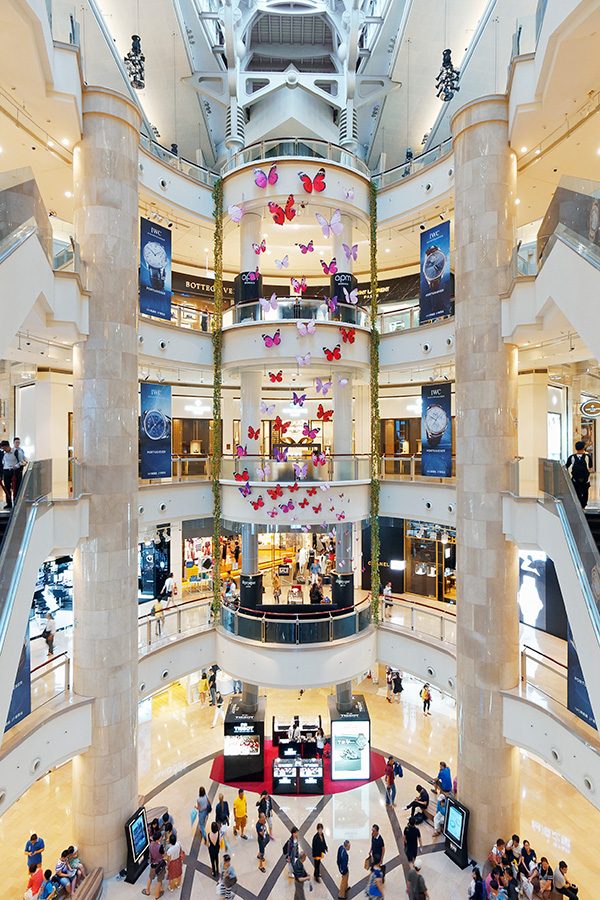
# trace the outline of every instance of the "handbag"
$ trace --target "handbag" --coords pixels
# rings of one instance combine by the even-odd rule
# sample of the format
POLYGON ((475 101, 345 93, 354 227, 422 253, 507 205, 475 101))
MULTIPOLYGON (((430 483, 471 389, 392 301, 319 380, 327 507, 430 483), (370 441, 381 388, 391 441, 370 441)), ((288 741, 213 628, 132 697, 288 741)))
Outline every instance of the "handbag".
POLYGON ((370 854, 365 858, 363 866, 364 865, 364 870, 370 870, 371 868, 372 862, 372 858, 370 854))

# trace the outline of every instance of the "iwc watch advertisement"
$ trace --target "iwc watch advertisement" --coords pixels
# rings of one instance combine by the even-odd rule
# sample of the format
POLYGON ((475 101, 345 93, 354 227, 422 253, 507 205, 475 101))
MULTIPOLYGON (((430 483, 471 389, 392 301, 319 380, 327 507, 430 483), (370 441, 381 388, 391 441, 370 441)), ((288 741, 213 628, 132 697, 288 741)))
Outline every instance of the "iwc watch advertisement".
POLYGON ((452 473, 452 434, 451 411, 451 387, 449 383, 422 386, 422 411, 421 428, 422 450, 421 475, 440 477, 450 477, 452 473))
POLYGON ((420 240, 420 322, 430 321, 439 317, 450 315, 452 311, 453 290, 450 269, 450 221, 443 221, 440 225, 422 232, 420 240))
POLYGON ((171 461, 172 449, 171 420, 171 386, 164 384, 157 384, 142 382, 140 386, 141 392, 140 436, 140 477, 144 479, 168 477, 172 476, 172 465, 171 461))
POLYGON ((171 232, 166 226, 162 226, 142 217, 141 222, 140 247, 140 273, 139 278, 140 312, 149 315, 168 320, 171 320, 172 271, 171 232))

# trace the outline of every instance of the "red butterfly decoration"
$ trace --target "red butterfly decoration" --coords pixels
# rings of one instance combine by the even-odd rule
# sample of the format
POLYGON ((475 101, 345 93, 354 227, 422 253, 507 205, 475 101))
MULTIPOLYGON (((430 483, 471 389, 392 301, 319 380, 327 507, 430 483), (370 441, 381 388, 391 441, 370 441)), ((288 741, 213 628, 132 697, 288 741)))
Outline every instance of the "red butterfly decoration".
POLYGON ((324 423, 332 420, 333 416, 333 409, 325 411, 321 402, 318 407, 317 414, 318 419, 322 419, 324 423))
POLYGON ((237 472, 234 476, 235 480, 240 482, 244 481, 248 481, 249 477, 248 469, 244 469, 244 470, 241 474, 237 472))
POLYGON ((338 272, 337 261, 334 256, 328 265, 322 258, 320 261, 324 274, 335 274, 338 272))
POLYGON ((299 176, 305 192, 310 194, 314 191, 318 193, 323 192, 326 186, 325 179, 325 170, 322 166, 312 180, 310 176, 303 172, 299 172, 299 176))
POLYGON ((346 328, 342 326, 339 329, 342 336, 344 343, 349 342, 347 343, 353 344, 355 341, 356 328, 346 328))
POLYGON ((278 415, 273 422, 273 426, 276 430, 280 431, 283 436, 286 433, 291 424, 291 420, 287 421, 288 422, 283 422, 280 416, 278 415))
POLYGON ((250 501, 252 506, 253 506, 254 510, 258 510, 260 508, 264 507, 264 501, 262 495, 259 495, 259 496, 256 501, 250 501))
POLYGON ((259 439, 260 435, 260 428, 254 428, 253 426, 249 426, 248 429, 248 438, 251 439, 255 440, 259 439))
POLYGON ((276 373, 270 372, 269 371, 268 376, 272 384, 277 382, 281 383, 283 380, 283 374, 282 370, 278 370, 280 371, 276 373))
POLYGON ((309 502, 307 498, 304 498, 303 500, 298 503, 300 504, 298 504, 300 508, 305 509, 309 504, 309 502))
POLYGON ((316 495, 317 491, 317 489, 315 488, 309 488, 307 491, 307 495, 310 497, 316 495))
POLYGON ((312 508, 314 513, 317 514, 321 512, 322 508, 322 503, 320 503, 316 506, 313 506, 312 508))
POLYGON ((290 493, 298 491, 299 487, 298 482, 294 482, 294 484, 290 486, 289 487, 289 491, 290 493))
POLYGON ((340 521, 345 519, 345 513, 343 512, 337 514, 337 519, 340 521))
POLYGON ((268 208, 273 217, 273 221, 277 224, 283 226, 286 220, 292 221, 295 216, 297 211, 294 207, 294 197, 291 193, 288 198, 284 209, 277 203, 270 201, 268 204, 268 208))
POLYGON ((324 354, 329 362, 331 362, 334 360, 341 360, 341 349, 339 344, 330 350, 330 349, 323 347, 324 354))
POLYGON ((275 500, 276 499, 283 496, 283 492, 281 487, 278 483, 275 489, 267 489, 267 492, 271 499, 275 500))

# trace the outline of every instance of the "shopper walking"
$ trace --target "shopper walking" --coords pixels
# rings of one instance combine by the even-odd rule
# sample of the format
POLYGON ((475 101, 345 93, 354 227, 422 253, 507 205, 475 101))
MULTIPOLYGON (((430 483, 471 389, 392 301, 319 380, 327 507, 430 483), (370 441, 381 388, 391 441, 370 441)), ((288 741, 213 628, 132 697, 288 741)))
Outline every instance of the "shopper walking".
POLYGON ((404 829, 404 848, 408 862, 414 862, 417 858, 419 847, 422 849, 422 840, 420 831, 417 826, 414 816, 410 816, 408 823, 404 829))
POLYGON ((423 715, 431 715, 430 711, 431 703, 431 696, 430 685, 426 682, 420 692, 420 697, 423 703, 423 715))
POLYGON ((27 460, 23 450, 20 446, 20 438, 16 437, 14 439, 14 452, 17 464, 14 471, 14 485, 13 483, 14 497, 16 498, 19 492, 22 480, 24 470, 27 464, 27 460))
POLYGON ((426 900, 429 896, 423 875, 421 873, 422 862, 417 859, 414 863, 413 867, 409 868, 406 878, 407 891, 409 900, 426 900))
POLYGON ((375 863, 372 867, 366 893, 369 898, 374 898, 374 900, 379 900, 384 897, 384 873, 381 866, 375 863))
POLYGON ((567 460, 566 465, 567 471, 571 470, 571 478, 575 492, 583 509, 587 506, 590 483, 590 459, 589 454, 585 453, 585 442, 580 440, 575 443, 575 453, 570 455, 567 460))
POLYGON ((220 691, 217 691, 215 701, 215 710, 212 723, 211 728, 215 728, 218 721, 219 717, 225 722, 225 712, 223 708, 224 701, 220 691))
POLYGON ((340 882, 338 892, 338 900, 345 900, 348 891, 349 869, 349 853, 351 846, 350 841, 346 839, 338 848, 337 855, 337 865, 340 876, 340 882))
POLYGON ((229 844, 227 836, 227 833, 230 822, 230 811, 228 802, 224 798, 223 792, 218 795, 218 802, 215 808, 215 821, 219 828, 219 832, 221 840, 221 849, 223 849, 227 852, 229 852, 229 844))
POLYGON ((16 471, 19 467, 16 454, 8 441, 3 441, 2 446, 4 451, 2 461, 3 470, 2 475, 4 489, 6 500, 5 510, 11 510, 16 494, 14 485, 15 483, 16 471))
POLYGON ((226 900, 232 900, 237 882, 237 877, 234 868, 232 864, 230 855, 226 853, 223 857, 223 865, 219 887, 219 894, 226 900))
POLYGON ((386 799, 385 797, 386 806, 395 806, 395 800, 396 794, 394 757, 389 755, 384 772, 384 781, 386 788, 386 799))
POLYGON ((385 853, 385 844, 378 825, 374 824, 372 827, 370 854, 370 860, 371 866, 382 866, 385 853))
POLYGON ((48 650, 47 657, 54 655, 54 646, 56 631, 56 622, 51 612, 49 611, 46 616, 44 623, 44 628, 42 635, 47 645, 48 650))
POLYGON ((304 900, 305 895, 304 884, 311 879, 305 869, 306 854, 301 850, 298 857, 294 862, 293 867, 293 872, 295 884, 294 900, 304 900))
POLYGON ((171 833, 169 838, 166 852, 167 858, 167 870, 168 886, 170 891, 177 889, 181 884, 183 860, 185 855, 179 841, 178 841, 175 833, 171 833))
POLYGON ((201 672, 201 677, 198 683, 198 693, 200 702, 203 707, 206 703, 208 691, 208 679, 205 671, 201 672))
POLYGON ((402 677, 399 671, 394 671, 392 680, 393 698, 394 702, 401 703, 401 695, 403 691, 402 677))
POLYGON ((288 865, 288 876, 294 878, 294 865, 300 853, 299 842, 299 832, 297 827, 293 826, 290 831, 290 835, 283 849, 288 865))
POLYGON ((234 801, 233 807, 234 809, 234 836, 237 836, 238 830, 242 839, 247 840, 247 836, 244 834, 247 822, 247 800, 243 789, 241 787, 238 791, 238 795, 234 801))
POLYGON ((205 789, 202 785, 199 789, 198 798, 196 802, 196 807, 198 814, 198 827, 200 831, 202 843, 207 843, 207 837, 206 824, 208 816, 212 810, 212 807, 205 789))
POLYGON ((26 843, 24 851, 26 858, 27 869, 34 863, 38 869, 42 867, 42 855, 45 849, 45 844, 43 838, 39 837, 36 833, 32 833, 29 839, 26 843))
POLYGON ((258 852, 257 856, 258 862, 258 867, 261 872, 266 872, 265 859, 265 849, 270 840, 270 838, 267 820, 264 812, 259 812, 258 820, 256 824, 256 829, 258 845, 258 852))
POLYGON ((273 839, 272 826, 273 801, 269 794, 266 790, 263 790, 259 800, 256 804, 259 814, 264 813, 267 824, 270 839, 273 839))
POLYGON ((210 705, 215 705, 216 701, 217 688, 216 683, 216 669, 213 667, 210 672, 208 679, 208 683, 210 699, 210 705))
POLYGON ((220 842, 221 838, 219 832, 219 827, 216 821, 213 821, 210 828, 207 841, 212 874, 214 878, 219 879, 219 860, 220 842))
POLYGON ((170 572, 167 577, 160 593, 166 598, 166 604, 164 608, 168 609, 172 606, 176 605, 174 598, 175 593, 176 595, 176 586, 172 571, 170 572))
POLYGON ((150 614, 155 620, 155 632, 157 637, 161 637, 164 621, 164 612, 160 598, 156 598, 153 603, 150 614))
POLYGON ((281 584, 281 580, 279 576, 276 571, 273 571, 272 576, 272 580, 273 598, 275 603, 278 604, 280 603, 281 591, 282 589, 281 584))
POLYGON ((392 584, 388 581, 384 587, 382 592, 383 596, 383 604, 384 618, 391 617, 393 607, 392 592, 392 584))
POLYGON ((312 840, 312 847, 311 847, 314 866, 314 878, 315 882, 320 883, 321 863, 323 858, 328 851, 328 848, 325 837, 323 824, 319 823, 316 828, 316 832, 312 840))

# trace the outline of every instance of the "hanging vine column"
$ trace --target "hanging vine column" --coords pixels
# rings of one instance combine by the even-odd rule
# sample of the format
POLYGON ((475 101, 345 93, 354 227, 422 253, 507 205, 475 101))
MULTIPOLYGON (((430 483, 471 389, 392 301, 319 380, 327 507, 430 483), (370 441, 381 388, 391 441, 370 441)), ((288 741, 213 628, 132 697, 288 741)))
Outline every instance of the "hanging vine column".
POLYGON ((220 484, 222 456, 222 412, 221 408, 222 386, 222 333, 223 299, 223 183, 221 178, 214 185, 213 194, 215 227, 214 232, 214 309, 212 343, 213 341, 213 449, 211 465, 213 504, 213 613, 217 620, 221 599, 220 547, 221 529, 221 488, 220 484))
POLYGON ((379 508, 380 486, 380 423, 379 400, 379 346, 378 311, 377 237, 377 189, 375 183, 371 180, 370 189, 370 261, 371 295, 370 376, 371 447, 371 484, 370 507, 371 541, 371 588, 372 616, 375 623, 379 622, 380 572, 379 508))

